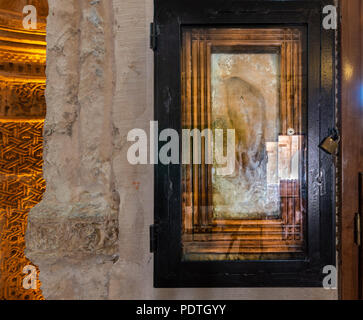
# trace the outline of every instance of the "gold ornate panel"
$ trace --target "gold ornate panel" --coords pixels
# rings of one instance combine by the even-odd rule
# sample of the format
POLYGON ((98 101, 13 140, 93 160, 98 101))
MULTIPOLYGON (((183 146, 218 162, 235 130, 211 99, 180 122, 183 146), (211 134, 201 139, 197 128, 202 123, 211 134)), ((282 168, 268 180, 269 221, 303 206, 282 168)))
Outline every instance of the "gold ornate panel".
POLYGON ((42 176, 43 129, 46 106, 45 99, 45 71, 46 53, 45 28, 48 9, 47 0, 27 1, 18 0, 9 2, 0 0, 0 299, 15 300, 43 300, 39 280, 37 280, 37 289, 23 289, 23 280, 26 275, 23 271, 24 266, 33 264, 24 256, 25 242, 24 238, 27 224, 27 216, 31 208, 41 201, 45 188, 45 182, 42 176), (29 4, 34 5, 38 13, 38 22, 36 30, 24 30, 22 23, 23 15, 22 10, 24 6, 29 4))

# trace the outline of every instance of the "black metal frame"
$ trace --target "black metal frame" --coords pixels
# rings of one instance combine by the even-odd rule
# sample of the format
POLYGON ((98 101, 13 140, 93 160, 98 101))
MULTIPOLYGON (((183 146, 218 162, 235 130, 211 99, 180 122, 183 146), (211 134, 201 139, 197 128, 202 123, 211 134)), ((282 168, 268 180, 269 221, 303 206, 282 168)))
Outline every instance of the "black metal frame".
POLYGON ((221 261, 187 262, 182 261, 181 235, 181 165, 155 165, 154 221, 156 228, 154 232, 154 287, 321 287, 324 275, 321 271, 325 265, 335 265, 335 172, 333 158, 318 149, 319 142, 328 135, 330 129, 335 127, 335 32, 331 30, 324 30, 322 26, 323 6, 333 4, 333 0, 197 0, 155 0, 154 30, 157 38, 153 43, 155 50, 154 62, 155 72, 155 118, 159 123, 159 132, 167 128, 172 128, 181 133, 181 78, 180 73, 181 25, 216 26, 307 26, 307 49, 308 55, 307 90, 308 166, 307 174, 308 192, 307 233, 307 256, 305 260, 267 261, 221 261), (321 171, 325 172, 324 189, 317 178, 321 171))

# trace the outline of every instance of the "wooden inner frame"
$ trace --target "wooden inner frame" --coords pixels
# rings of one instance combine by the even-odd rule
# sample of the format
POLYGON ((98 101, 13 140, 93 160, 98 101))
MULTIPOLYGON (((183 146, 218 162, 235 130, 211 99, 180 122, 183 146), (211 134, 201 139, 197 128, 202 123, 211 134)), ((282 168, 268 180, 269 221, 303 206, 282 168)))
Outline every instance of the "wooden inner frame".
MULTIPOLYGON (((302 54, 303 33, 299 28, 258 28, 253 29, 225 28, 184 28, 182 34, 181 74, 182 78, 182 129, 202 129, 211 128, 211 56, 213 52, 220 52, 248 50, 267 52, 275 51, 280 53, 280 136, 288 136, 288 128, 293 128, 296 135, 300 136, 301 150, 305 150, 304 141, 304 130, 302 112, 304 101, 302 54)), ((182 196, 182 238, 184 255, 193 254, 243 254, 248 255, 265 254, 264 259, 270 254, 286 254, 290 257, 301 257, 305 251, 305 233, 306 201, 300 186, 306 178, 304 173, 299 180, 280 181, 281 213, 277 219, 213 219, 212 184, 212 165, 204 163, 205 151, 202 143, 202 165, 195 164, 183 165, 182 178, 183 191, 182 196)))

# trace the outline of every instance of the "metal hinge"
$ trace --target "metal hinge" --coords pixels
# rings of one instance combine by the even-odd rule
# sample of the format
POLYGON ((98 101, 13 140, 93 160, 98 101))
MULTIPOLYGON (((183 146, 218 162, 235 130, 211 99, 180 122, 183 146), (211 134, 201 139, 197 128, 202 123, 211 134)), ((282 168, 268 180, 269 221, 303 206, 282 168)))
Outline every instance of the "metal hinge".
POLYGON ((157 246, 157 232, 158 230, 157 225, 150 225, 150 252, 152 253, 156 252, 157 246))
POLYGON ((354 221, 354 228, 355 232, 354 236, 356 245, 360 246, 361 244, 361 218, 359 213, 356 213, 354 221))
POLYGON ((150 50, 151 48, 154 52, 156 50, 157 44, 157 38, 158 34, 157 31, 157 27, 155 23, 151 23, 150 26, 150 50))

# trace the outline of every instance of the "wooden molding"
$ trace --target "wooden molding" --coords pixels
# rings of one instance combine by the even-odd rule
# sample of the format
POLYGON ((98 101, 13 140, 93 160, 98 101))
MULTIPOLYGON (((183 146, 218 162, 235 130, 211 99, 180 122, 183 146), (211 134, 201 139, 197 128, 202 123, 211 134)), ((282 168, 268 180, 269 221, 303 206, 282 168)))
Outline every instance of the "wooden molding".
POLYGON ((339 278, 340 298, 346 300, 359 299, 359 249, 354 242, 354 221, 355 215, 358 211, 359 198, 358 191, 359 172, 363 171, 362 124, 363 111, 361 99, 361 93, 363 80, 362 75, 362 60, 363 4, 361 0, 341 0, 341 64, 342 68, 341 87, 341 133, 342 137, 341 144, 341 160, 340 165, 341 177, 340 187, 341 191, 340 198, 340 218, 339 273, 339 278))

